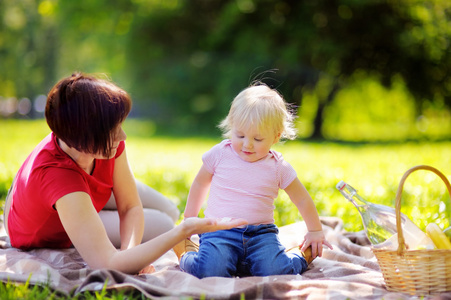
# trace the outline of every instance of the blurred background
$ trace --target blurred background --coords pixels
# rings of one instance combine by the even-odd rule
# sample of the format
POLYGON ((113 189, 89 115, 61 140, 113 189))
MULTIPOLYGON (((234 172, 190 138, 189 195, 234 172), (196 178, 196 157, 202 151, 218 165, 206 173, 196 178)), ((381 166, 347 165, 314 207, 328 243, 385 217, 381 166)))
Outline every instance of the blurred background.
MULTIPOLYGON (((334 187, 340 180, 344 180, 359 190, 360 194, 369 201, 393 207, 401 176, 412 166, 423 164, 434 166, 451 178, 451 0, 0 0, 0 227, 5 198, 18 169, 35 146, 50 132, 43 117, 47 93, 58 80, 77 71, 96 74, 111 80, 127 91, 133 99, 133 109, 123 128, 127 134, 127 155, 135 177, 169 197, 183 213, 191 184, 201 165, 201 155, 222 139, 216 126, 226 115, 233 98, 254 81, 261 81, 278 90, 297 110, 299 139, 274 146, 297 171, 300 179, 311 195, 321 216, 334 216, 343 219, 345 231, 358 231, 364 229, 358 212, 334 187)), ((420 172, 410 176, 404 187, 402 211, 422 229, 434 221, 443 229, 451 226, 451 198, 441 179, 431 173, 420 172)), ((275 224, 280 227, 303 219, 286 194, 281 192, 275 202, 275 224)))
POLYGON ((442 140, 451 138, 450 106, 451 102, 451 3, 447 0, 319 0, 313 1, 283 0, 0 0, 0 118, 42 118, 46 93, 59 79, 76 71, 101 74, 109 78, 130 93, 134 102, 132 117, 147 120, 147 134, 218 135, 217 124, 226 115, 231 101, 238 92, 258 79, 279 90, 287 100, 298 107, 298 126, 301 138, 354 141, 442 140))

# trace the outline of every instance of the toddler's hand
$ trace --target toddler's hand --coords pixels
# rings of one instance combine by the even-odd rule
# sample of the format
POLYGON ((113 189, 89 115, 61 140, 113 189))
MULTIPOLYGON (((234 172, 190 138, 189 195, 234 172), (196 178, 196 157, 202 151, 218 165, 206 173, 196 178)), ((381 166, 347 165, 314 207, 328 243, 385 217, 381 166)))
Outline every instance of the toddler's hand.
POLYGON ((309 232, 305 235, 304 240, 300 245, 301 249, 302 253, 303 252, 311 245, 312 249, 312 258, 314 258, 318 256, 321 257, 322 253, 323 245, 325 245, 331 249, 333 249, 332 245, 326 240, 323 232, 322 230, 320 231, 313 231, 309 232))

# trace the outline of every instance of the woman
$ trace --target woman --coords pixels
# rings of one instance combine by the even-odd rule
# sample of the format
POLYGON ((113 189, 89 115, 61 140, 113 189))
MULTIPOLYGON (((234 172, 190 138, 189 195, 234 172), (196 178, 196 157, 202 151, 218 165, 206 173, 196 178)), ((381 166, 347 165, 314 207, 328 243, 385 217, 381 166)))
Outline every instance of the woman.
POLYGON ((142 184, 138 184, 139 191, 126 157, 125 143, 126 135, 121 126, 131 109, 131 99, 127 93, 110 82, 87 75, 77 73, 58 82, 48 94, 45 117, 52 132, 35 148, 18 171, 5 202, 5 228, 10 238, 11 245, 21 249, 44 248, 66 248, 74 246, 90 267, 115 269, 127 273, 148 272, 152 270, 150 264, 178 243, 193 234, 234 227, 246 222, 241 220, 225 221, 193 219, 184 222, 179 226, 172 228, 173 220, 178 219, 178 212, 163 196, 142 184), (155 203, 166 212, 148 211, 146 221, 140 196, 148 203, 155 203), (108 208, 117 208, 117 214, 100 211, 108 204, 108 208))

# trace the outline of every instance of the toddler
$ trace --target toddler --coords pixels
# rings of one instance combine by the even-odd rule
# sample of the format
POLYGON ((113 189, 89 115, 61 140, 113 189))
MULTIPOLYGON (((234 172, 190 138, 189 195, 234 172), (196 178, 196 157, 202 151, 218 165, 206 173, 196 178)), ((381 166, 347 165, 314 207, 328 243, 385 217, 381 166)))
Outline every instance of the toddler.
POLYGON ((184 214, 184 218, 197 217, 203 203, 209 193, 205 216, 215 218, 239 218, 247 220, 248 224, 242 227, 201 234, 199 249, 189 239, 177 245, 174 250, 179 257, 181 269, 199 278, 214 276, 228 277, 237 276, 263 276, 287 274, 300 274, 307 269, 308 263, 302 253, 287 252, 278 239, 278 229, 274 222, 274 202, 280 188, 286 192, 301 214, 309 230, 299 248, 302 252, 311 246, 311 257, 321 256, 323 244, 333 248, 325 239, 317 211, 312 199, 298 178, 292 166, 284 160, 281 154, 270 148, 281 139, 295 139, 296 133, 293 124, 293 116, 284 100, 278 92, 260 83, 251 86, 239 93, 233 101, 228 115, 219 125, 227 139, 216 145, 202 156, 203 164, 195 178, 190 190, 184 214))

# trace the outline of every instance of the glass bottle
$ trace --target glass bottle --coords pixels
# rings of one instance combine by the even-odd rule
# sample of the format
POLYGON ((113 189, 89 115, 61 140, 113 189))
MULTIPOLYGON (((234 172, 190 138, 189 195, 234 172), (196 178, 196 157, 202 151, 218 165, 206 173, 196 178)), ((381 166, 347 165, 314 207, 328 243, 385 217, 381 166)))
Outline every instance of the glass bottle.
MULTIPOLYGON (((392 250, 396 250, 398 246, 396 219, 396 214, 395 209, 384 205, 375 204, 368 201, 361 197, 353 187, 341 180, 336 186, 340 193, 356 207, 360 214, 367 236, 374 248, 392 250)), ((418 249, 434 249, 435 247, 431 239, 406 216, 401 213, 401 225, 407 249, 413 250, 418 249)))

